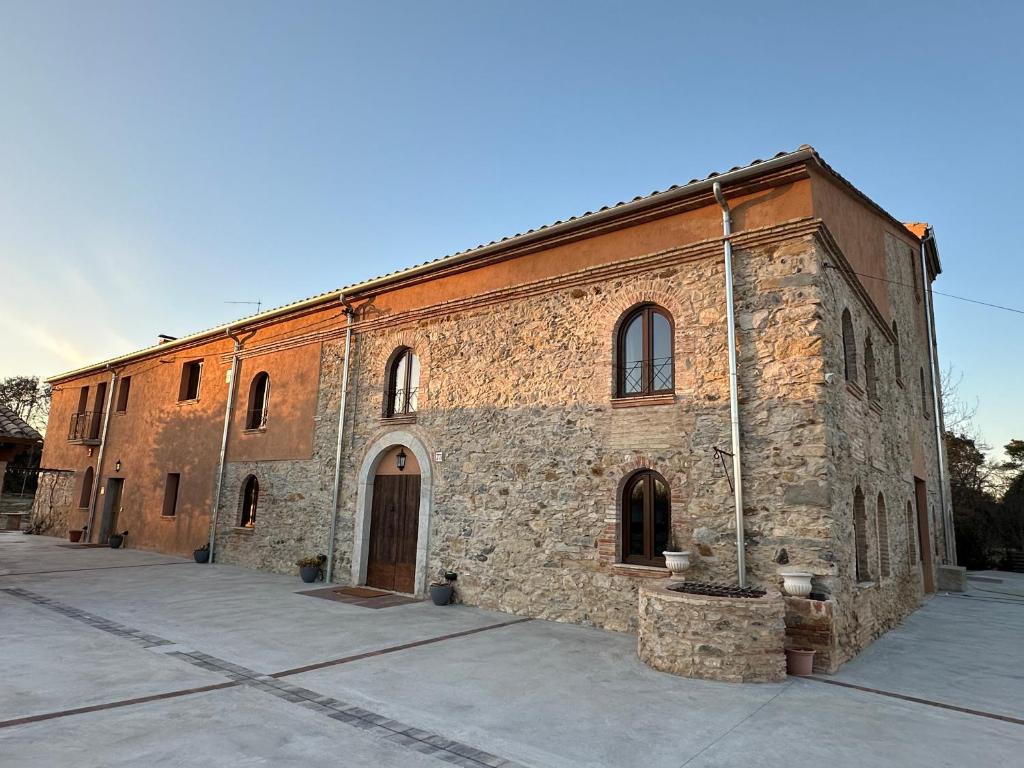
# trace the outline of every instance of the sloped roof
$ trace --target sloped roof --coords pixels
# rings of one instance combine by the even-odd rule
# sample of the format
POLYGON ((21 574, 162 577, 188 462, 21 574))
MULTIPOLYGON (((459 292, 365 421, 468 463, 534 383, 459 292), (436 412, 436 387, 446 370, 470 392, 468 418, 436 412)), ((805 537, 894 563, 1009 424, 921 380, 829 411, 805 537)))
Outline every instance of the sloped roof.
POLYGON ((779 152, 766 160, 758 158, 743 166, 735 166, 724 172, 712 172, 704 177, 622 201, 483 244, 337 289, 319 294, 166 342, 148 347, 51 377, 46 381, 53 382, 123 364, 159 351, 163 352, 204 339, 211 338, 308 307, 319 305, 416 275, 444 268, 452 264, 474 260, 496 252, 617 217, 642 209, 707 191, 717 181, 726 184, 755 176, 799 162, 812 161, 834 176, 851 192, 898 225, 898 221, 825 162, 812 145, 804 144, 795 150, 779 152))
POLYGON ((4 405, 0 405, 0 440, 34 441, 43 440, 42 435, 13 411, 4 405))

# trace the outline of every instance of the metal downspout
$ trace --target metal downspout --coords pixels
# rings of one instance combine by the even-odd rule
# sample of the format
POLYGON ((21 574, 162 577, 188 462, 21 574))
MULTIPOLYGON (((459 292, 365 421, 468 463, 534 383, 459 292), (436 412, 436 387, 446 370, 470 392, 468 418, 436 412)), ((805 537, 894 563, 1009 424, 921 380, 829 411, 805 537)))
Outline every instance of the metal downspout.
POLYGON ((934 318, 931 288, 927 266, 926 245, 928 241, 934 242, 934 235, 930 226, 921 242, 920 255, 923 291, 925 298, 926 323, 930 375, 932 391, 932 398, 939 481, 939 492, 943 523, 947 563, 957 565, 954 529, 951 510, 947 504, 945 489, 946 483, 943 436, 943 423, 941 409, 941 389, 935 349, 934 328, 934 318))
POLYGON ((208 542, 209 556, 206 564, 212 565, 214 561, 216 531, 219 514, 220 501, 224 475, 230 423, 233 407, 240 359, 239 355, 246 341, 254 335, 254 330, 241 339, 228 328, 225 334, 232 339, 234 343, 228 391, 225 407, 223 430, 212 502, 211 521, 208 542))
POLYGON ((738 583, 740 587, 746 587, 745 544, 741 451, 738 394, 737 351, 735 329, 735 315, 733 285, 733 266, 731 237, 732 231, 731 212, 722 192, 720 183, 716 181, 713 185, 713 193, 722 209, 727 320, 730 402, 736 530, 738 583))
POLYGON ((329 537, 325 577, 325 582, 330 583, 332 579, 338 512, 342 475, 341 470, 348 385, 349 366, 351 343, 352 325, 355 313, 343 294, 340 299, 344 305, 347 319, 339 410, 335 464, 331 511, 331 521, 329 537))
POLYGON ((99 491, 102 486, 102 470, 107 438, 111 405, 116 382, 118 374, 116 370, 111 369, 111 378, 109 390, 107 394, 102 429, 100 439, 100 444, 94 476, 94 484, 92 489, 87 527, 86 542, 91 541, 93 534, 93 526, 99 491))

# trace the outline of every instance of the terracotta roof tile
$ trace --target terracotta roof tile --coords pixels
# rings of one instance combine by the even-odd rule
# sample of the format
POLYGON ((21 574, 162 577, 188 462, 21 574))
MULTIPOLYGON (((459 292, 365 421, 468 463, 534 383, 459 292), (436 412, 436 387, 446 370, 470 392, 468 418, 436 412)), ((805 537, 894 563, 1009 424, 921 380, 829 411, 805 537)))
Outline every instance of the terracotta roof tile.
POLYGON ((22 419, 13 411, 5 406, 0 405, 0 440, 6 439, 25 440, 42 440, 42 435, 22 419))

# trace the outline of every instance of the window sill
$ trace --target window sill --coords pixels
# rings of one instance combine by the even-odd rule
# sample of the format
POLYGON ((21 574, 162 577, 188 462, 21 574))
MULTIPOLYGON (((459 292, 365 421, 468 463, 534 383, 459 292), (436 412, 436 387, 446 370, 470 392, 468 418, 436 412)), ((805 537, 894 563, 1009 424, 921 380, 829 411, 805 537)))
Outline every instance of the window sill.
POLYGON ((877 583, 874 581, 858 581, 854 586, 856 591, 861 591, 870 589, 876 587, 877 583))
POLYGON ((905 385, 901 377, 896 377, 895 381, 896 381, 897 385, 902 389, 905 389, 905 385))
POLYGON ((191 405, 195 404, 199 402, 199 397, 195 398, 182 400, 178 400, 177 403, 178 406, 184 406, 191 405))
POLYGON ((239 534, 251 534, 255 531, 255 527, 235 526, 230 529, 231 532, 239 534))
POLYGON ((637 578, 658 579, 666 578, 670 576, 670 571, 666 568, 625 563, 616 563, 612 565, 612 572, 619 575, 637 578))
POLYGON ((383 425, 392 424, 415 424, 417 421, 417 414, 413 413, 414 414, 405 414, 390 416, 385 416, 380 419, 380 423, 383 425))
POLYGON ((883 413, 883 408, 878 400, 871 400, 869 404, 871 408, 875 412, 880 415, 883 413))
POLYGON ((612 397, 611 402, 612 408, 623 408, 664 405, 671 405, 675 403, 676 397, 674 392, 668 392, 649 395, 643 395, 619 397, 612 397))
POLYGON ((859 398, 863 398, 864 394, 864 390, 859 384, 854 381, 847 381, 847 389, 849 393, 859 398))
POLYGON ((161 514, 160 517, 161 520, 170 521, 175 521, 177 518, 176 514, 166 515, 168 514, 161 514))
POLYGON ((243 429, 243 434, 248 435, 252 435, 266 433, 267 429, 266 425, 261 427, 251 428, 247 428, 243 429))

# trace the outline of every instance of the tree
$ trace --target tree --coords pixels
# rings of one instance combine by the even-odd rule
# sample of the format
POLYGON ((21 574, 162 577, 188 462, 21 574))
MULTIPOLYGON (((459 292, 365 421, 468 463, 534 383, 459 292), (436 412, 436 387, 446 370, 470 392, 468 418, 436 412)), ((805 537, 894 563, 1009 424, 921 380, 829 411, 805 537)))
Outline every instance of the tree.
POLYGON ((0 403, 12 410, 26 422, 41 432, 45 432, 46 423, 48 418, 51 398, 51 388, 49 384, 41 383, 38 376, 12 376, 0 380, 0 403))

